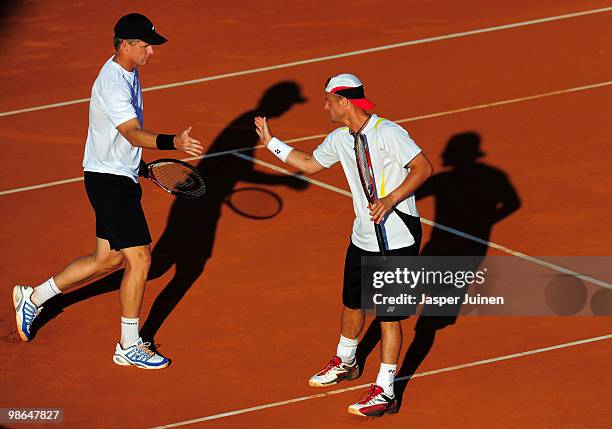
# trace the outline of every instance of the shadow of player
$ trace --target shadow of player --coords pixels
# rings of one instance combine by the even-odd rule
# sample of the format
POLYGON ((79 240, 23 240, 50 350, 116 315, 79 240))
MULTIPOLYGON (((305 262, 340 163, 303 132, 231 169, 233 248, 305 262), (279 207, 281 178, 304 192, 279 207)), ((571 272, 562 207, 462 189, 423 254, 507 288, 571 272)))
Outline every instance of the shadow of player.
MULTIPOLYGON (((265 173, 254 169, 254 163, 247 158, 228 154, 221 156, 208 156, 202 159, 197 166, 207 180, 207 193, 204 198, 197 200, 176 200, 171 208, 166 228, 152 250, 152 265, 149 272, 149 278, 154 279, 164 274, 174 265, 175 275, 155 299, 148 317, 142 327, 140 336, 154 344, 154 338, 159 329, 194 283, 203 274, 206 263, 212 256, 218 223, 221 216, 222 207, 239 182, 244 182, 269 185, 284 185, 300 191, 305 189, 308 183, 287 175, 265 173)), ((274 118, 281 116, 297 103, 302 103, 306 101, 300 94, 300 88, 295 82, 285 81, 276 84, 266 90, 255 109, 245 112, 232 121, 215 139, 208 150, 210 154, 239 150, 238 154, 252 157, 259 139, 254 129, 254 117, 258 115, 274 118)), ((257 239, 257 230, 252 230, 253 240, 257 239)), ((243 239, 248 240, 248 231, 243 239)))

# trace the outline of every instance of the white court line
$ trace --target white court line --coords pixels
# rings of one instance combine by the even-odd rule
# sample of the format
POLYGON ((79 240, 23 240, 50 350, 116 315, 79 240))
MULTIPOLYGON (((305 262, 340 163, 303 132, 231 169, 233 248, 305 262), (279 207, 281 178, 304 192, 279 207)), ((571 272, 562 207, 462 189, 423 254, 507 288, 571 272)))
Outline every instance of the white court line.
MULTIPOLYGON (((612 81, 608 81, 593 84, 575 87, 528 96, 504 100, 461 108, 419 116, 395 120, 396 123, 403 123, 433 118, 475 110, 533 100, 548 97, 603 87, 612 85, 612 81)), ((30 186, 0 191, 0 196, 21 192, 44 188, 83 180, 83 177, 73 178, 30 186)), ((201 156, 185 158, 182 160, 187 161, 197 160, 261 148, 264 146, 260 145, 258 146, 242 148, 212 153, 201 156)), ((287 143, 293 143, 311 140, 320 138, 324 138, 327 134, 319 134, 284 141, 287 143)))
POLYGON ((83 176, 79 177, 68 179, 51 182, 35 185, 24 187, 11 189, 0 192, 0 196, 5 195, 33 190, 50 187, 65 184, 81 181, 83 180, 83 176))
MULTIPOLYGON (((487 359, 472 362, 439 369, 420 373, 416 373, 411 376, 398 377, 394 381, 400 381, 454 371, 458 370, 527 356, 570 347, 605 340, 612 339, 612 334, 599 336, 556 345, 487 359)), ((362 389, 369 387, 370 383, 334 390, 302 397, 231 411, 185 421, 158 426, 152 429, 160 429, 184 426, 256 411, 271 408, 277 407, 310 400, 362 389)))
POLYGON ((565 94, 603 87, 612 85, 612 80, 599 83, 581 86, 538 94, 532 96, 528 96, 483 104, 436 113, 413 117, 404 119, 400 119, 393 122, 400 123, 409 122, 439 117, 447 115, 460 113, 492 107, 500 106, 518 102, 534 100, 546 97, 565 94))
MULTIPOLYGON (((483 28, 437 36, 419 39, 365 49, 352 51, 331 55, 302 60, 269 66, 199 78, 155 86, 143 89, 143 92, 153 91, 195 84, 222 79, 293 67, 297 66, 376 52, 410 46, 492 32, 556 21, 612 11, 612 7, 607 7, 560 15, 483 28)), ((8 111, 0 113, 0 117, 15 115, 23 113, 49 109, 83 103, 88 102, 89 98, 80 99, 8 111)))
MULTIPOLYGON (((584 281, 612 290, 612 284, 579 273, 537 258, 516 251, 506 247, 480 238, 450 227, 437 223, 422 217, 420 222, 445 231, 463 238, 488 246, 505 253, 519 258, 577 278, 584 281)), ((278 172, 289 175, 312 184, 316 185, 348 197, 352 196, 351 192, 317 180, 299 174, 295 174, 286 169, 270 163, 239 153, 233 153, 233 155, 245 160, 261 165, 278 172)))

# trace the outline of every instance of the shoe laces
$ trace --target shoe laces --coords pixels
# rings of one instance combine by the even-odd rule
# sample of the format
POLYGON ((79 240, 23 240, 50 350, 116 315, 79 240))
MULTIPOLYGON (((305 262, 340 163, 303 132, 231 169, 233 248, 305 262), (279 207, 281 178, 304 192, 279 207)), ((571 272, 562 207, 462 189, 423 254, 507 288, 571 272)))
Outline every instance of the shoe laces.
POLYGON ((372 384, 369 389, 362 397, 359 401, 358 403, 361 404, 366 404, 372 400, 383 391, 382 388, 374 384, 372 384))
POLYGON ((145 342, 136 346, 136 349, 142 354, 149 358, 153 356, 155 353, 150 349, 151 343, 149 342, 145 342))
POLYGON ((334 355, 327 364, 326 367, 319 373, 326 373, 328 372, 335 367, 339 366, 342 362, 338 357, 334 355))

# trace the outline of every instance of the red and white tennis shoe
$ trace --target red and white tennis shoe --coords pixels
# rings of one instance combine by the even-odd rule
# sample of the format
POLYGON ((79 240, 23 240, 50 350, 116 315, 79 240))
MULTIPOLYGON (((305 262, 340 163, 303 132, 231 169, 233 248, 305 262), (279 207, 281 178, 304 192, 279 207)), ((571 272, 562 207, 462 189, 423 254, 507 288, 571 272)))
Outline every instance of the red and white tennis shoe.
POLYGON ((311 377, 309 381, 309 386, 314 387, 324 387, 336 384, 343 380, 353 380, 359 376, 359 368, 355 359, 350 363, 343 362, 340 357, 334 355, 324 368, 319 372, 311 377))
POLYGON ((383 388, 373 383, 368 390, 357 403, 353 404, 348 407, 348 412, 355 415, 367 417, 379 417, 386 413, 398 413, 398 404, 395 396, 389 396, 385 394, 383 388))

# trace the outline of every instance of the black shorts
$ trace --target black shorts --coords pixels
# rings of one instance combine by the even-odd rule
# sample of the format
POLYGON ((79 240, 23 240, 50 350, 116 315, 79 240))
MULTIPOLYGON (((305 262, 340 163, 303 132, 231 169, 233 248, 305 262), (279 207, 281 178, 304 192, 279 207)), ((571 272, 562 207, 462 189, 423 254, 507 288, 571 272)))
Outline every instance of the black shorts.
MULTIPOLYGON (((344 270, 343 293, 342 291, 343 305, 351 309, 361 309, 361 256, 379 256, 380 252, 371 252, 361 249, 350 242, 346 253, 344 270)), ((421 229, 420 218, 412 216, 399 212, 400 216, 408 228, 415 239, 415 243, 410 246, 388 251, 389 256, 417 256, 419 252, 422 234, 421 229)), ((408 316, 382 316, 377 318, 382 322, 389 321, 399 321, 407 318, 408 316)))
POLYGON ((151 238, 146 220, 141 204, 142 189, 139 184, 124 176, 102 173, 89 172, 85 171, 84 176, 85 187, 90 202, 96 214, 96 237, 109 241, 111 249, 116 250, 137 246, 147 245, 151 243, 151 238))

